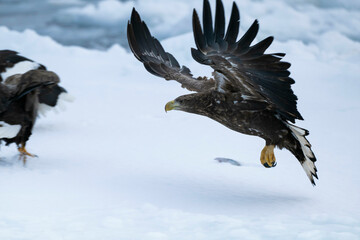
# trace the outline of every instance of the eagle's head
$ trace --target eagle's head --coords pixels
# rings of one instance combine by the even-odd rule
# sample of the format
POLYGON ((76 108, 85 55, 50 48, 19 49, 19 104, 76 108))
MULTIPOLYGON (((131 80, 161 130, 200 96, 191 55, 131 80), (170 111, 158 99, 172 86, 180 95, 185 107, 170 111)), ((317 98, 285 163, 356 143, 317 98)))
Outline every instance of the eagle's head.
POLYGON ((165 112, 172 110, 178 110, 196 114, 204 115, 208 116, 211 113, 217 112, 216 109, 219 105, 225 103, 225 97, 223 93, 212 91, 207 92, 190 94, 180 96, 174 100, 169 102, 165 106, 165 112))

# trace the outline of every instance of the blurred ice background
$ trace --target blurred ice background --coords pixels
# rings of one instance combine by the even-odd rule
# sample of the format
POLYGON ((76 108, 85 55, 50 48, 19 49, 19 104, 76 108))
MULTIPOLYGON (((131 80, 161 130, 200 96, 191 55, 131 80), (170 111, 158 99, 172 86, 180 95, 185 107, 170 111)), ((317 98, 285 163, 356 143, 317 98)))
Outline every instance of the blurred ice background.
MULTIPOLYGON (((29 1, 18 0, 0 0, 0 24, 13 30, 22 31, 26 29, 34 29, 38 34, 49 36, 64 46, 75 45, 87 48, 104 50, 117 43, 127 48, 126 33, 126 24, 133 6, 139 11, 151 30, 160 40, 182 34, 191 31, 191 16, 193 8, 201 9, 202 0, 185 0, 181 1, 157 0, 153 1, 143 0, 130 1, 120 0, 36 0, 29 1)), ((360 26, 360 1, 344 0, 249 0, 236 1, 240 8, 242 20, 246 23, 241 26, 245 28, 256 18, 260 20, 261 29, 260 36, 274 35, 277 40, 283 41, 294 38, 307 43, 315 41, 319 34, 336 29, 341 33, 353 40, 360 41, 360 31, 356 31, 352 26, 360 26)), ((224 5, 228 13, 232 1, 225 1, 224 5)))

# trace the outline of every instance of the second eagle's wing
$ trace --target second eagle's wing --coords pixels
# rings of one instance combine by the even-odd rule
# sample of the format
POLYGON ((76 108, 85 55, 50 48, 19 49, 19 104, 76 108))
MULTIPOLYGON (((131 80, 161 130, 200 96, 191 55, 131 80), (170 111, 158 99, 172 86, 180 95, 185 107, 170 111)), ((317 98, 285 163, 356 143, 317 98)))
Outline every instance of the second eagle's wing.
POLYGON ((237 41, 240 20, 238 8, 234 2, 232 12, 226 34, 225 33, 225 25, 224 8, 221 0, 217 0, 216 5, 215 20, 214 29, 213 26, 210 6, 208 0, 204 0, 203 19, 203 27, 201 27, 198 15, 194 9, 193 16, 193 31, 197 49, 192 49, 193 58, 200 63, 211 66, 215 70, 214 74, 218 91, 239 92, 245 97, 258 101, 265 101, 274 109, 279 113, 281 117, 292 122, 296 119, 303 119, 297 109, 297 98, 290 87, 295 81, 289 77, 290 73, 288 70, 290 63, 280 61, 286 54, 278 53, 264 54, 265 50, 269 47, 273 40, 273 37, 269 37, 250 47, 250 45, 256 36, 259 28, 257 19, 245 34, 237 41))
POLYGON ((134 8, 131 15, 131 19, 128 24, 127 31, 128 42, 131 50, 137 59, 142 62, 147 70, 152 74, 166 79, 167 80, 175 80, 183 85, 181 86, 191 91, 201 92, 209 89, 215 86, 214 80, 201 77, 197 78, 194 78, 189 69, 185 66, 181 67, 173 55, 165 51, 159 41, 151 35, 147 26, 141 19, 137 11, 134 8))
POLYGON ((11 93, 10 102, 15 101, 19 99, 38 88, 58 84, 60 80, 57 74, 53 72, 45 70, 32 70, 23 74, 19 74, 13 75, 6 80, 4 85, 11 89, 11 93))
POLYGON ((44 65, 37 63, 32 60, 27 58, 20 55, 16 52, 11 50, 0 50, 0 82, 5 80, 9 77, 16 74, 23 74, 27 72, 28 71, 38 69, 46 70, 46 67, 44 65))

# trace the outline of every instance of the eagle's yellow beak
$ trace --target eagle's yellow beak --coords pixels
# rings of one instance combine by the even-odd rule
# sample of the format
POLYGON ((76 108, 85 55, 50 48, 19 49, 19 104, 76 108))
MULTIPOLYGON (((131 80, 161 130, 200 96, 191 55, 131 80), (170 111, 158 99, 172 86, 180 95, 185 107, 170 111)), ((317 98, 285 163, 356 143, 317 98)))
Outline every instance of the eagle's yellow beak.
POLYGON ((173 101, 175 100, 168 102, 165 106, 165 110, 166 112, 171 110, 176 109, 174 108, 178 105, 173 101))

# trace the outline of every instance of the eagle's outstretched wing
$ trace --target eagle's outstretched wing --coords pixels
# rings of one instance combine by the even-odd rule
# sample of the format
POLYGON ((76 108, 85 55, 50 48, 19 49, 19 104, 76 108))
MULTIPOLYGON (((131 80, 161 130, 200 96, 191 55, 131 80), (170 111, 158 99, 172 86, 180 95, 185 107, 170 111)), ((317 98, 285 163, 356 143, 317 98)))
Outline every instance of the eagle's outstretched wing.
POLYGON ((303 119, 297 109, 296 104, 297 98, 292 91, 291 86, 294 82, 288 70, 290 63, 280 61, 286 54, 278 53, 264 54, 265 50, 269 47, 273 40, 273 37, 269 37, 252 46, 249 46, 256 36, 259 28, 258 22, 256 19, 247 32, 237 41, 239 26, 239 10, 234 2, 232 12, 226 34, 225 33, 225 25, 224 8, 221 0, 216 1, 215 25, 213 29, 210 5, 208 0, 204 0, 203 17, 203 27, 201 27, 198 15, 194 9, 193 15, 193 31, 197 49, 192 49, 192 55, 195 60, 202 64, 209 65, 215 70, 214 74, 217 88, 220 91, 239 91, 245 96, 254 100, 265 101, 274 109, 286 120, 293 122, 297 119, 303 119))
POLYGON ((183 85, 181 86, 189 90, 198 92, 205 91, 215 86, 214 80, 205 78, 204 77, 194 78, 189 69, 185 66, 181 67, 173 55, 165 51, 159 41, 151 35, 145 23, 141 19, 137 11, 134 8, 131 15, 131 20, 128 22, 127 33, 128 40, 131 50, 137 59, 142 62, 147 70, 154 75, 165 78, 167 80, 175 80, 183 85))

